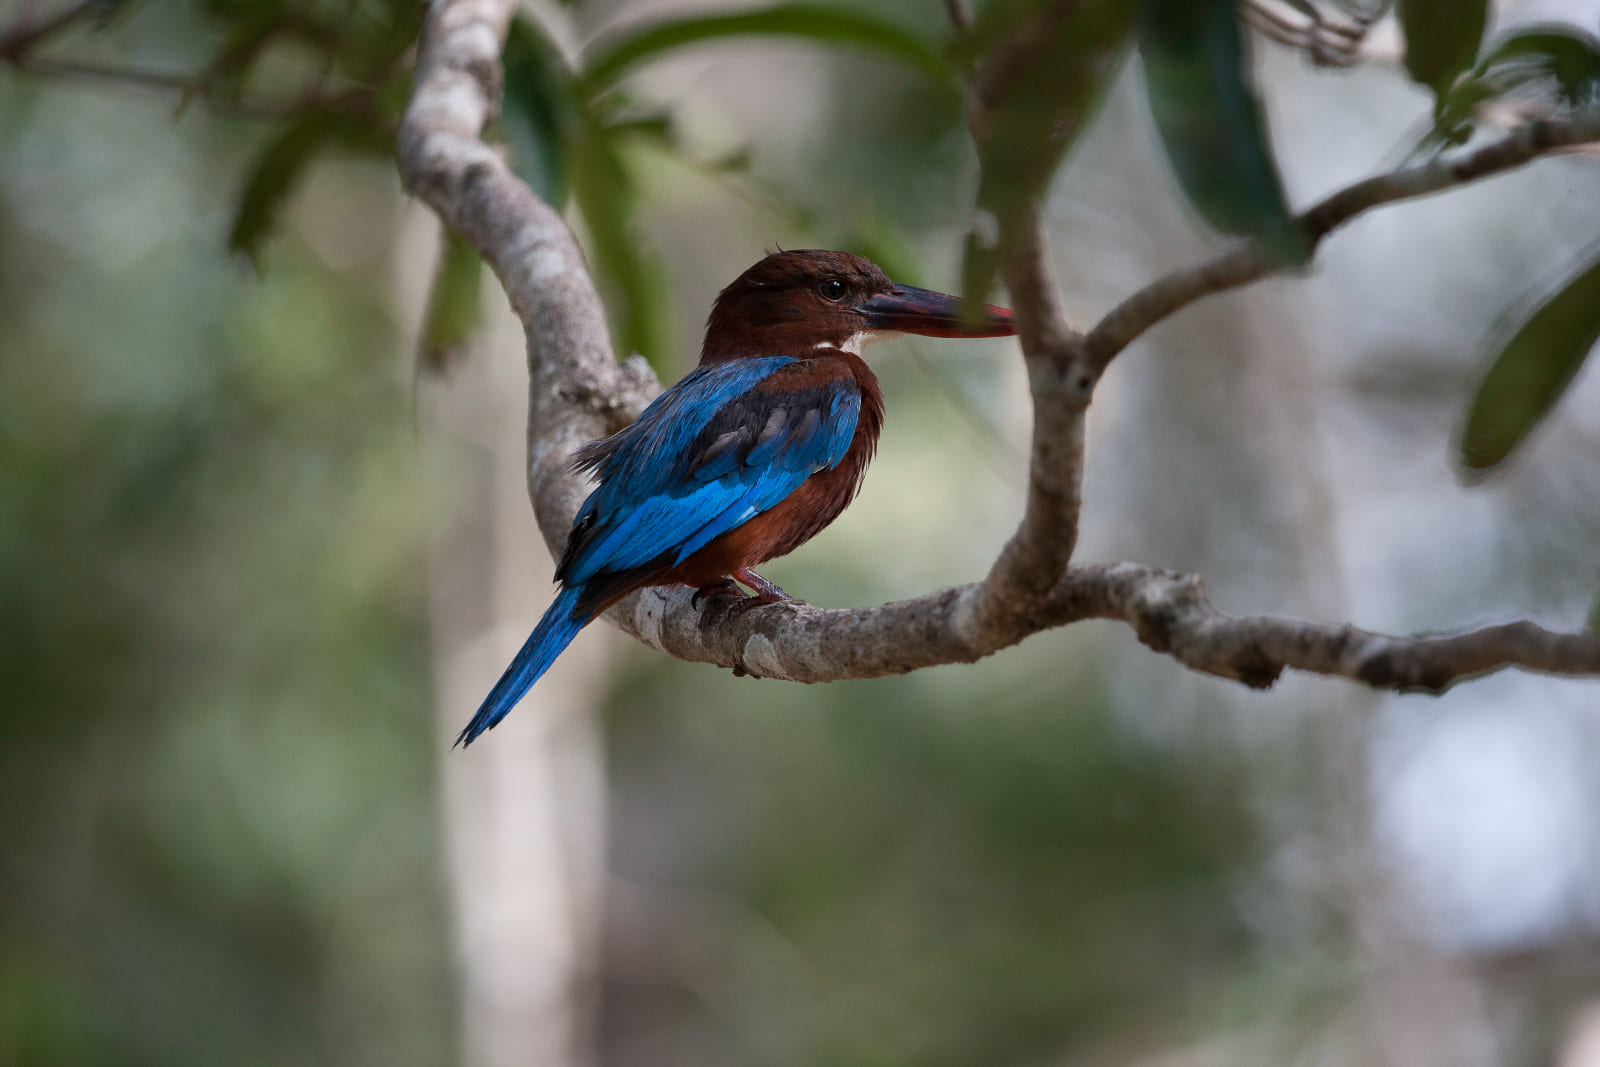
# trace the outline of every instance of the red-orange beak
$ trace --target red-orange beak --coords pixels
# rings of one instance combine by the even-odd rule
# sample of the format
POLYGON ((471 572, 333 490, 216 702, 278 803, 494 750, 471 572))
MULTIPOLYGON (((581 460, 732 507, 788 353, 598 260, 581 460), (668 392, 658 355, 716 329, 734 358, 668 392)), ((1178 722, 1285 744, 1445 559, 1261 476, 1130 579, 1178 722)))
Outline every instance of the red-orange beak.
POLYGON ((961 299, 934 291, 898 284, 892 292, 874 296, 857 308, 866 315, 868 327, 875 330, 895 331, 940 337, 994 337, 1014 335, 1016 331, 1011 310, 984 304, 982 314, 970 319, 964 316, 966 306, 961 299))

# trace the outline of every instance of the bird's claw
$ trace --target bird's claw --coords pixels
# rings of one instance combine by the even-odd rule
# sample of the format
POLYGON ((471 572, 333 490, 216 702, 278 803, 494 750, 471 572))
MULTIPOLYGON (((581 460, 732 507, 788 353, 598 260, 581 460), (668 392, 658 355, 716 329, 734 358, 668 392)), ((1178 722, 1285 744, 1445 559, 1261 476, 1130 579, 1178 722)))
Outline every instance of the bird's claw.
POLYGON ((730 578, 725 578, 720 581, 699 587, 691 597, 691 608, 698 608, 701 597, 730 596, 736 598, 736 605, 748 599, 746 595, 735 581, 730 578))
POLYGON ((792 602, 796 599, 776 585, 750 570, 744 569, 721 581, 698 587, 691 598, 691 607, 698 608, 702 598, 725 596, 733 598, 733 602, 729 605, 729 618, 735 618, 748 609, 777 603, 792 602), (751 594, 747 594, 742 587, 749 587, 755 591, 751 594))
POLYGON ((758 606, 794 600, 795 599, 778 586, 748 568, 735 571, 733 577, 756 592, 748 606, 758 606))

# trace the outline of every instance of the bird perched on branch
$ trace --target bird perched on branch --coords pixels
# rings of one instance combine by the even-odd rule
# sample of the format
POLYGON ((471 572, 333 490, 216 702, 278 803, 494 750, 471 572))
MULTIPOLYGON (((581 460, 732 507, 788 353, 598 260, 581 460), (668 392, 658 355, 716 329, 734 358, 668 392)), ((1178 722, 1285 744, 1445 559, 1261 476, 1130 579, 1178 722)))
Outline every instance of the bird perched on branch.
POLYGON ((865 258, 838 251, 802 250, 769 254, 720 293, 711 312, 698 367, 657 398, 628 428, 577 450, 572 465, 599 482, 579 510, 555 575, 562 588, 522 648, 456 741, 465 746, 503 719, 583 627, 625 595, 645 586, 685 584, 703 593, 740 593, 734 580, 755 591, 739 604, 740 609, 791 598, 750 568, 794 550, 832 522, 854 498, 876 446, 884 413, 882 393, 861 352, 865 344, 906 333, 946 337, 997 337, 1015 333, 1010 311, 990 306, 969 317, 955 297, 892 282, 865 258))

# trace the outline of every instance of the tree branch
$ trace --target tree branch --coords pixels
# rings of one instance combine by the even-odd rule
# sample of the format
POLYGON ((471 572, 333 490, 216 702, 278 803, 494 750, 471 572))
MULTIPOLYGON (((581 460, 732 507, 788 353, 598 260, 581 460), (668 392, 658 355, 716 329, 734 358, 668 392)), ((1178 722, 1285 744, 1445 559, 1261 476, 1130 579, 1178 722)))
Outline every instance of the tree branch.
MULTIPOLYGON (((1549 631, 1525 621, 1451 635, 1393 638, 1341 626, 1267 617, 1229 618, 1206 602, 1199 580, 1131 563, 1069 565, 1080 507, 1084 416, 1095 384, 1110 359, 1149 326, 1203 295, 1260 278, 1272 269, 1259 246, 1246 241, 1209 264, 1162 279, 1126 300, 1087 336, 1070 330, 1059 311, 1035 209, 1004 224, 999 242, 1000 270, 1011 293, 1036 410, 1029 493, 1023 520, 984 581, 875 607, 831 611, 792 601, 734 614, 727 598, 709 598, 696 610, 687 588, 657 587, 628 596, 607 615, 612 621, 658 650, 750 674, 808 682, 873 677, 980 658, 1042 630, 1089 618, 1122 619, 1152 648, 1201 671, 1263 688, 1287 669, 1351 678, 1379 688, 1440 690, 1463 678, 1511 666, 1562 674, 1600 675, 1600 636, 1549 631)), ((530 386, 528 488, 545 540, 558 554, 587 485, 571 473, 567 460, 575 446, 627 423, 660 388, 641 359, 614 362, 598 296, 561 216, 537 198, 480 137, 499 100, 502 46, 514 0, 437 0, 428 11, 412 99, 399 129, 399 167, 407 186, 482 253, 500 280, 526 332, 530 386)), ((1545 124, 1477 152, 1362 182, 1326 200, 1300 218, 1316 239, 1370 207, 1456 185, 1596 136, 1594 126, 1545 124)))
POLYGON ((972 16, 966 0, 945 0, 945 6, 948 19, 954 32, 959 35, 968 32, 972 25, 972 16))
POLYGON ((9 63, 14 69, 40 77, 75 80, 102 87, 127 88, 180 96, 180 113, 187 100, 197 95, 218 112, 237 117, 273 121, 296 117, 314 109, 336 114, 362 117, 372 114, 375 94, 369 88, 359 87, 324 95, 305 95, 283 100, 253 100, 196 91, 197 80, 203 76, 176 74, 129 67, 108 66, 36 56, 25 52, 10 56, 0 53, 0 60, 9 63))
POLYGON ((1076 547, 1081 501, 1087 412, 1094 381, 1083 360, 1082 336, 1068 327, 1060 307, 1044 244, 1036 204, 1002 222, 997 244, 1001 275, 1011 296, 1021 347, 1028 371, 1033 417, 1028 491, 1022 520, 977 591, 979 622, 996 637, 1031 632, 1050 592, 1065 571, 1076 547))
POLYGON ((1600 675, 1600 639, 1593 634, 1554 632, 1524 620, 1449 634, 1392 637, 1342 625, 1267 616, 1231 617, 1215 609, 1205 597, 1200 578, 1127 562, 1073 565, 1046 597, 1024 633, 974 626, 981 583, 949 588, 910 600, 857 609, 822 609, 794 601, 743 614, 735 625, 725 625, 726 602, 699 619, 674 609, 688 596, 662 587, 640 594, 635 620, 648 643, 680 658, 734 667, 735 672, 805 682, 878 677, 942 664, 972 662, 1016 643, 1031 633, 1089 619, 1119 620, 1132 626, 1141 642, 1195 670, 1265 689, 1287 669, 1354 680, 1382 690, 1443 692, 1458 681, 1510 667, 1563 675, 1600 675))
POLYGON ((427 11, 413 93, 398 134, 398 161, 404 183, 481 253, 499 278, 526 333, 530 389, 528 483, 533 505, 547 543, 558 556, 586 488, 566 467, 573 449, 630 421, 660 388, 641 359, 620 368, 613 358, 603 310, 581 254, 559 214, 540 200, 481 139, 482 130, 498 110, 502 75, 500 52, 514 8, 513 0, 437 0, 427 11))
MULTIPOLYGON (((1539 121, 1528 124, 1501 140, 1475 150, 1362 180, 1333 194, 1299 215, 1296 220, 1313 250, 1329 233, 1369 209, 1454 188, 1522 165, 1547 154, 1600 141, 1600 119, 1564 121, 1539 121)), ((1088 335, 1087 353, 1098 373, 1133 340, 1160 321, 1202 297, 1248 284, 1281 269, 1258 240, 1247 238, 1207 262, 1164 276, 1131 295, 1109 312, 1088 335)))
POLYGON ((33 48, 91 14, 100 6, 101 0, 79 0, 62 7, 52 14, 36 20, 28 17, 20 18, 0 34, 0 59, 14 60, 22 57, 33 48))

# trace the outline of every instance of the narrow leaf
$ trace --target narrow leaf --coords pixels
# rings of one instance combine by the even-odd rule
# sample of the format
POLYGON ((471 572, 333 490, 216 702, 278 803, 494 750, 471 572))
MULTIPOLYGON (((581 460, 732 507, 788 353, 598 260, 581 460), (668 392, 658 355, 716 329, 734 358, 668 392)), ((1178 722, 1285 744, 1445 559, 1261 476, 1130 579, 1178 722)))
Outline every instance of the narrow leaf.
POLYGON ((334 133, 334 123, 325 112, 311 112, 293 122, 268 144, 251 169, 234 216, 228 242, 230 251, 243 252, 259 270, 260 257, 266 239, 277 224, 282 207, 304 170, 316 153, 324 148, 334 133))
POLYGON ((850 45, 866 48, 907 63, 937 78, 949 79, 954 73, 943 58, 920 38, 890 22, 852 10, 806 3, 786 3, 759 10, 722 15, 684 17, 651 22, 642 27, 629 27, 601 38, 586 53, 580 91, 585 97, 602 91, 640 64, 670 50, 718 38, 755 35, 797 37, 834 45, 850 45))
POLYGON ((481 320, 481 285, 483 264, 475 249, 452 231, 447 230, 444 235, 419 344, 419 362, 422 368, 434 372, 444 372, 455 360, 481 320))
POLYGON ((182 90, 177 108, 181 115, 197 96, 208 94, 220 88, 235 92, 249 74, 256 61, 277 36, 283 32, 283 20, 275 10, 266 17, 245 21, 227 40, 211 62, 194 76, 182 90))
POLYGON ((1600 100, 1600 40, 1583 31, 1565 27, 1550 27, 1542 29, 1523 31, 1510 36, 1497 46, 1480 68, 1486 72, 1508 67, 1522 67, 1530 76, 1551 78, 1564 103, 1578 108, 1600 100))
POLYGON ((1519 110, 1543 117, 1558 115, 1563 109, 1580 110, 1600 106, 1600 39, 1571 27, 1552 26, 1519 31, 1501 40, 1466 78, 1458 78, 1436 107, 1433 128, 1422 139, 1417 149, 1428 151, 1463 143, 1472 136, 1481 108, 1495 101, 1512 101, 1519 110))
POLYGON ((571 75, 558 51, 534 21, 520 16, 510 26, 504 50, 505 80, 505 105, 502 128, 510 148, 513 169, 547 203, 559 208, 566 202, 568 178, 564 144, 574 131, 576 105, 572 94, 571 75))
POLYGON ((1460 441, 1460 460, 1467 471, 1484 472, 1503 462, 1553 408, 1600 337, 1600 255, 1596 256, 1530 315, 1495 358, 1470 403, 1460 441))
POLYGON ((278 222, 284 205, 312 159, 320 152, 336 147, 354 155, 392 159, 394 152, 394 128, 379 114, 355 115, 312 110, 295 119, 267 145, 250 170, 230 231, 228 249, 246 254, 259 271, 265 242, 278 222))
POLYGON ((1399 0, 1399 14, 1406 42, 1405 63, 1413 80, 1432 89, 1441 98, 1447 93, 1457 76, 1474 65, 1485 28, 1488 0, 1399 0))
POLYGON ((1288 208, 1271 150, 1261 105, 1254 88, 1245 41, 1234 0, 1144 0, 1139 41, 1151 111, 1166 152, 1187 199, 1209 224, 1221 232, 1259 237, 1277 259, 1286 262, 1301 262, 1310 251, 1288 208))
POLYGON ((589 237, 588 248, 598 281, 606 294, 620 351, 642 353, 659 371, 672 370, 664 365, 670 331, 665 315, 667 306, 665 274, 656 259, 648 252, 633 225, 636 191, 611 132, 591 121, 571 146, 572 186, 589 237))
MULTIPOLYGON (((988 133, 979 150, 982 173, 977 203, 1005 227, 1018 211, 1040 199, 1059 166, 1096 111, 1122 60, 1136 9, 1124 0, 1086 0, 1068 5, 1037 0, 998 0, 984 6, 970 38, 960 44, 958 59, 969 59, 985 70, 991 118, 988 133), (980 51, 972 52, 972 39, 984 42, 980 51)), ((970 300, 985 297, 994 279, 991 237, 969 239, 963 271, 964 295, 970 300)))

